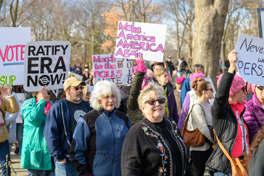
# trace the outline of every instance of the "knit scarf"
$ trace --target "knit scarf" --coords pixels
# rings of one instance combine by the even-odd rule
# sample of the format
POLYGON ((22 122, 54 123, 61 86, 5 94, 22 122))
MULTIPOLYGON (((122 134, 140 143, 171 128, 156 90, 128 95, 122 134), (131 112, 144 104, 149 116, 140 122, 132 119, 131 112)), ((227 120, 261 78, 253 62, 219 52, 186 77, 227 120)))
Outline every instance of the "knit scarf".
MULTIPOLYGON (((169 110, 168 105, 168 101, 166 101, 165 106, 165 113, 166 117, 169 117, 169 110)), ((166 99, 168 99, 167 94, 167 90, 168 92, 167 88, 168 89, 166 85, 165 87, 165 95, 166 99)))
MULTIPOLYGON (((47 101, 47 102, 44 109, 45 109, 45 115, 47 116, 48 113, 52 106, 51 102, 49 101, 47 101)), ((36 99, 36 103, 38 103, 39 100, 36 99)))

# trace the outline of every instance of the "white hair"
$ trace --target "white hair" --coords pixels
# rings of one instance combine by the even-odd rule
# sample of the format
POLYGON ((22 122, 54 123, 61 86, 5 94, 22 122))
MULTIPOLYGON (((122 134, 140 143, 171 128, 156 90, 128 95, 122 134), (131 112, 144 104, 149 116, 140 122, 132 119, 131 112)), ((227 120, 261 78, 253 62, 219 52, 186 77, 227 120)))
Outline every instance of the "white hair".
POLYGON ((93 91, 91 92, 90 103, 91 107, 92 107, 97 110, 101 110, 102 108, 101 104, 99 102, 103 96, 112 95, 113 93, 116 97, 116 108, 118 108, 120 107, 121 97, 120 91, 117 87, 113 82, 108 81, 104 80, 106 81, 101 81, 97 82, 95 86, 94 87, 93 91))

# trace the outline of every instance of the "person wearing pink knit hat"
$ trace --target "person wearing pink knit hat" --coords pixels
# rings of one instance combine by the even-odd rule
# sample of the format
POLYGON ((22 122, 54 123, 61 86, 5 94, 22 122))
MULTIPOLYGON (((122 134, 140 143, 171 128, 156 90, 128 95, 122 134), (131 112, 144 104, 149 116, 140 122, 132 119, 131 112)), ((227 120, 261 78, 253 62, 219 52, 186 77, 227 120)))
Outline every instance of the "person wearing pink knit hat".
POLYGON ((256 134, 261 128, 264 124, 264 86, 257 85, 251 84, 252 92, 254 93, 252 99, 245 104, 246 108, 244 115, 244 118, 248 124, 250 129, 252 138, 254 138, 256 134))
MULTIPOLYGON (((218 82, 217 81, 218 89, 214 101, 211 107, 212 120, 213 124, 216 134, 228 153, 232 158, 237 158, 249 154, 250 148, 250 132, 247 124, 244 118, 245 104, 244 106, 245 87, 245 83, 243 79, 235 72, 237 60, 237 52, 233 50, 228 57, 230 64, 228 71, 224 71, 224 74, 220 76, 218 82)), ((229 169, 231 165, 229 161, 221 149, 217 143, 213 152, 205 165, 209 168, 223 173, 230 173, 229 169)))
POLYGON ((180 117, 181 109, 181 87, 185 79, 185 77, 181 76, 183 77, 179 77, 175 79, 176 87, 176 89, 174 91, 174 95, 176 102, 177 106, 178 114, 180 117))

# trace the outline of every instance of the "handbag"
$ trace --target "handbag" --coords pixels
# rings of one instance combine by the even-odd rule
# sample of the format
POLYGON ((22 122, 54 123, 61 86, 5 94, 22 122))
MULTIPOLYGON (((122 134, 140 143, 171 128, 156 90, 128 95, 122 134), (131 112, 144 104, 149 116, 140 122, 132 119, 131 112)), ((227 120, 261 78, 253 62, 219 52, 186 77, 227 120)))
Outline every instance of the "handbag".
POLYGON ((190 131, 187 129, 187 125, 188 123, 189 117, 195 104, 193 105, 192 106, 190 112, 188 114, 182 130, 181 133, 183 139, 186 145, 191 146, 203 146, 205 143, 205 139, 204 135, 200 132, 198 128, 192 131, 190 131))
MULTIPOLYGON (((215 132, 215 130, 213 130, 214 132, 214 136, 217 141, 218 144, 221 149, 225 155, 229 160, 231 164, 232 176, 248 176, 249 170, 249 165, 250 161, 246 151, 242 154, 243 158, 244 159, 235 158, 231 158, 231 157, 226 150, 222 144, 219 140, 215 132)), ((243 126, 244 128, 244 125, 243 126)))

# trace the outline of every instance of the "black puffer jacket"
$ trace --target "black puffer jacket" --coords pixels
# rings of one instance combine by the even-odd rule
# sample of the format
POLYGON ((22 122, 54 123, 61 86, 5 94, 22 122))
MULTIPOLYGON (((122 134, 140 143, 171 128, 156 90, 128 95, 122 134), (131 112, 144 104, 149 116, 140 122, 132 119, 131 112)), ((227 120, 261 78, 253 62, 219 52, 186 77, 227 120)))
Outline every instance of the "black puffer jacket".
POLYGON ((132 125, 133 125, 143 119, 143 114, 139 107, 138 102, 137 100, 140 93, 141 87, 144 77, 145 73, 144 72, 136 71, 136 72, 133 79, 132 85, 130 90, 130 94, 127 101, 128 113, 128 115, 131 121, 132 125))
MULTIPOLYGON (((237 132, 238 126, 236 117, 228 101, 230 88, 232 84, 233 79, 235 75, 225 71, 220 82, 217 92, 215 96, 215 99, 211 108, 212 120, 213 126, 219 139, 231 157, 232 150, 237 136, 237 132)), ((210 168, 224 173, 228 172, 231 166, 229 161, 224 154, 217 143, 213 152, 207 161, 206 166, 210 168)), ((244 110, 241 114, 244 123, 248 126, 245 121, 243 117, 244 110)), ((250 137, 250 130, 249 135, 250 137)))

